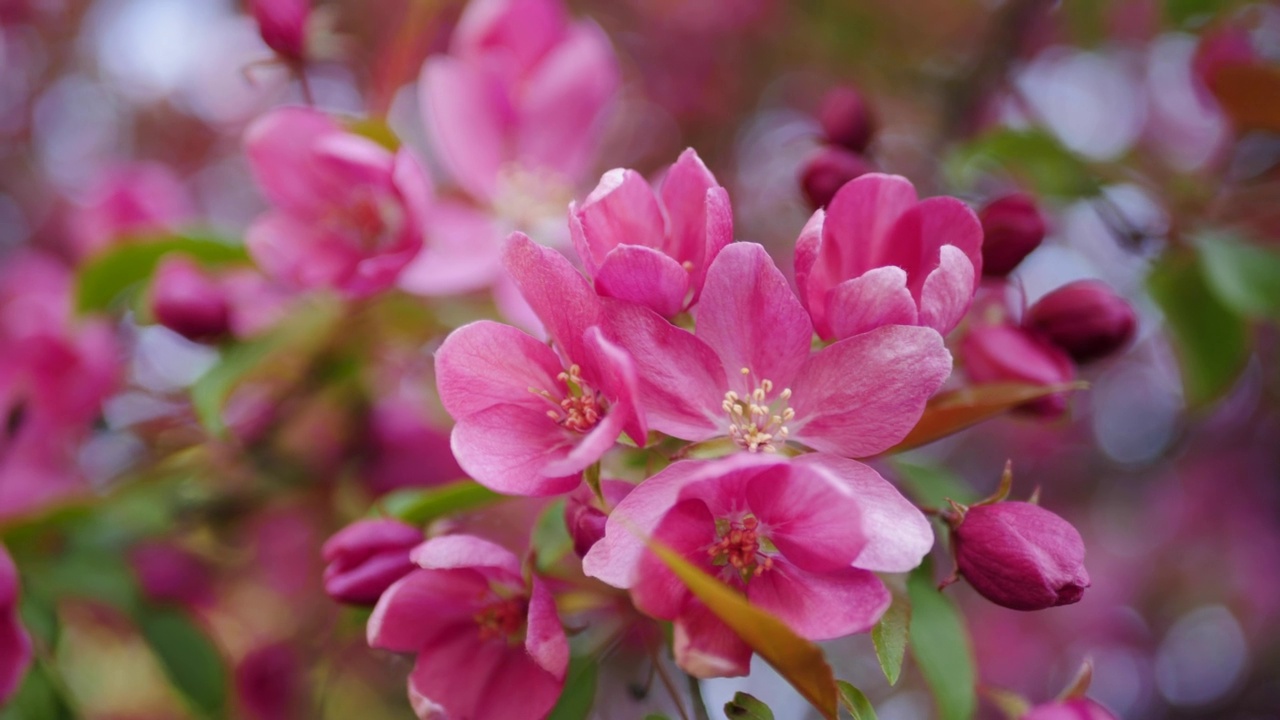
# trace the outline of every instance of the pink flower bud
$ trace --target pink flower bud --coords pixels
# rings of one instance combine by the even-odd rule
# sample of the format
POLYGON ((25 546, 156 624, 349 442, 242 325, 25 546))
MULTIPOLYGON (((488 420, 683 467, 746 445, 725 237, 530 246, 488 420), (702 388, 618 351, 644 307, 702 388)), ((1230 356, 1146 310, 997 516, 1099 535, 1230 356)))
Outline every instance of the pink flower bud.
MULTIPOLYGON (((583 557, 605 534, 606 523, 608 515, 601 508, 594 492, 584 483, 567 498, 564 516, 566 526, 574 543, 574 550, 579 557, 583 557)), ((602 480, 601 490, 609 507, 617 506, 636 486, 628 482, 616 480, 602 480)))
POLYGON ((155 318, 164 326, 191 340, 204 341, 216 339, 228 332, 230 320, 230 308, 223 289, 193 262, 181 256, 173 256, 164 259, 156 271, 151 290, 151 305, 155 318))
POLYGON ((1028 255, 1040 245, 1046 233, 1046 223, 1033 198, 1023 193, 1016 193, 997 198, 986 205, 979 213, 984 232, 982 251, 984 276, 999 278, 1006 276, 1028 255))
POLYGON ((1107 356, 1123 348, 1133 337, 1136 327, 1136 316, 1131 306, 1103 282, 1083 280, 1067 284, 1046 295, 1030 308, 1025 324, 1065 350, 1077 362, 1086 362, 1107 356))
POLYGON ((1116 716, 1101 705, 1087 698, 1077 698, 1059 702, 1048 703, 1037 706, 1022 716, 1021 720, 1117 720, 1116 716))
POLYGON ((861 153, 867 148, 875 129, 875 122, 869 107, 861 93, 851 87, 839 86, 829 91, 824 98, 818 115, 825 137, 830 143, 841 146, 856 153, 861 153))
POLYGON ((296 717, 301 696, 304 669, 295 651, 288 645, 281 643, 273 643, 257 647, 248 653, 237 665, 235 671, 235 687, 241 707, 246 717, 252 720, 273 720, 296 717))
MULTIPOLYGON (((1060 349, 1028 331, 1012 325, 975 326, 961 342, 960 351, 967 376, 974 383, 1018 382, 1042 385, 1056 385, 1070 382, 1074 376, 1074 366, 1069 357, 1060 349)), ((1067 409, 1067 396, 1060 393, 1035 400, 1018 408, 1024 412, 1049 417, 1061 415, 1067 409)))
POLYGON ((1074 527, 1057 515, 1031 503, 1021 501, 972 506, 955 524, 952 535, 959 573, 985 598, 1003 607, 1027 611, 1075 603, 1080 600, 1090 582, 1083 564, 1085 549, 1081 537, 1074 527))
POLYGON ((144 595, 153 602, 174 604, 191 607, 205 606, 213 602, 214 590, 208 566, 201 558, 179 547, 156 542, 142 544, 131 550, 130 559, 144 595))
POLYGON ((799 178, 803 192, 812 208, 826 207, 840 188, 853 179, 875 171, 874 165, 863 157, 836 146, 825 146, 802 167, 799 178))
POLYGON ((283 58, 293 61, 302 61, 306 52, 306 29, 310 8, 310 0, 251 0, 251 11, 258 25, 262 39, 274 51, 283 58))
POLYGON ((322 551, 324 559, 328 564, 324 572, 325 591, 336 601, 356 605, 373 605, 386 589, 415 568, 410 558, 410 550, 424 541, 424 535, 419 529, 393 519, 359 520, 337 533, 326 542, 322 551))

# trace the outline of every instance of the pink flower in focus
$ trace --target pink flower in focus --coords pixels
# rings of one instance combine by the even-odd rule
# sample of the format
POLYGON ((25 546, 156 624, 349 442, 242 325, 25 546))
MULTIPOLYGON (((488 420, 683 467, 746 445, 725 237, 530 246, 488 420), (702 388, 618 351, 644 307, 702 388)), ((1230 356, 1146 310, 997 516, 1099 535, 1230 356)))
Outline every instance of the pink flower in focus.
MULTIPOLYGON (((971 328, 962 341, 959 349, 966 375, 974 384, 1009 382, 1016 382, 1047 386, 1068 383, 1074 379, 1075 368, 1070 358, 1064 351, 1033 333, 1015 325, 998 324, 994 325, 977 325, 971 328)), ((1068 402, 1066 394, 1060 393, 1035 400, 1022 406, 1020 410, 1047 417, 1056 417, 1065 412, 1068 402)))
POLYGON ((90 192, 85 204, 72 212, 69 230, 79 256, 86 257, 106 249, 115 241, 126 238, 171 230, 193 218, 195 214, 194 202, 186 187, 170 168, 159 163, 137 162, 110 169, 90 192))
POLYGON ((753 603, 781 618, 803 637, 820 640, 866 631, 877 621, 890 602, 889 593, 872 572, 905 572, 917 566, 933 544, 933 532, 924 516, 871 468, 852 460, 812 453, 788 460, 774 456, 739 454, 712 461, 684 461, 673 465, 637 486, 610 514, 604 539, 595 544, 584 560, 584 572, 618 587, 630 588, 637 607, 652 616, 675 621, 674 651, 680 667, 699 677, 744 675, 752 651, 688 591, 657 557, 645 550, 644 538, 651 536, 744 594, 753 603))
POLYGON ((18 608, 18 573, 11 557, 4 547, 0 545, 0 707, 18 690, 32 659, 32 646, 30 636, 20 622, 18 608))
POLYGON ((430 539, 412 552, 418 568, 385 591, 368 622, 368 642, 373 647, 418 655, 408 681, 410 701, 419 718, 538 720, 546 716, 561 694, 569 657, 569 647, 550 593, 536 575, 526 582, 518 558, 508 550, 475 536, 457 535, 430 539))
POLYGON ((923 325, 944 334, 953 329, 969 308, 981 275, 983 230, 974 212, 959 200, 949 197, 932 197, 919 202, 911 182, 899 176, 871 173, 854 179, 838 191, 825 211, 817 211, 803 229, 796 245, 795 271, 801 299, 823 339, 846 338, 887 324, 923 325))
POLYGON ((311 11, 310 0, 251 0, 250 8, 255 20, 258 24, 263 41, 282 58, 296 62, 303 60, 306 54, 307 22, 311 11))
POLYGON ((328 563, 324 573, 325 591, 335 600, 343 603, 373 605, 388 587, 411 571, 414 567, 409 556, 410 551, 425 539, 420 529, 396 520, 383 518, 357 521, 338 532, 326 542, 322 550, 323 559, 328 563))
POLYGON ((1037 706, 1022 716, 1020 720, 1117 720, 1116 716, 1098 703, 1087 698, 1078 698, 1064 701, 1044 704, 1037 706))
POLYGON ((429 179, 407 149, 394 153, 364 137, 345 131, 335 120, 315 110, 293 107, 275 110, 256 121, 246 132, 245 145, 256 181, 274 207, 255 221, 246 234, 246 243, 253 258, 266 273, 295 288, 332 287, 358 297, 388 289, 421 248, 423 228, 433 196, 429 179))
POLYGON ((548 331, 557 350, 515 328, 490 321, 473 322, 451 333, 436 354, 437 385, 444 408, 457 420, 452 435, 452 449, 460 466, 475 480, 504 494, 545 495, 567 492, 579 484, 582 471, 609 450, 623 431, 643 447, 648 429, 637 407, 635 370, 632 360, 600 333, 600 302, 582 277, 562 255, 517 233, 509 242, 505 255, 506 266, 525 298, 548 331))
POLYGON ((621 169, 610 170, 582 204, 570 204, 570 228, 576 250, 600 295, 641 304, 668 318, 696 303, 708 268, 722 248, 733 241, 733 218, 728 195, 693 149, 686 149, 666 173, 656 192, 637 171, 621 169))
POLYGON ((868 457, 898 443, 919 419, 926 401, 950 374, 951 360, 940 335, 929 327, 888 326, 834 343, 812 354, 813 329, 807 314, 762 246, 737 242, 725 248, 710 267, 698 309, 695 334, 674 326, 646 308, 617 301, 606 306, 605 331, 632 355, 639 374, 639 399, 651 428, 685 440, 702 441, 728 436, 739 446, 750 451, 774 452, 789 442, 847 457, 868 457))

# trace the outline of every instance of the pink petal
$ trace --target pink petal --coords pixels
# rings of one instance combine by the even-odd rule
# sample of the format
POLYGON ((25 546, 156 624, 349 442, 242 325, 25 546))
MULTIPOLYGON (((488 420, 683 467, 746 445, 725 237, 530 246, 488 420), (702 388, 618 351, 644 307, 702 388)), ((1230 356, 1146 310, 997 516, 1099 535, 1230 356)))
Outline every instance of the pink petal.
POLYGON ((286 107, 269 112, 252 123, 245 132, 244 140, 246 153, 256 182, 274 206, 305 213, 324 205, 329 194, 334 188, 333 182, 319 173, 314 163, 313 150, 319 139, 344 132, 330 116, 310 108, 286 107))
POLYGON ((727 416, 721 405, 728 384, 720 359, 707 345, 690 333, 671 324, 647 308, 619 301, 606 301, 604 327, 606 335, 629 352, 637 369, 639 398, 650 428, 687 440, 700 441, 723 435, 727 426, 727 416))
POLYGON ((941 196, 925 199, 914 206, 900 218, 890 232, 890 246, 887 254, 883 256, 881 264, 895 264, 906 269, 911 277, 910 286, 914 294, 918 295, 926 274, 938 259, 938 249, 949 245, 958 248, 970 261, 976 276, 980 276, 982 264, 981 249, 983 234, 981 223, 974 211, 961 201, 952 197, 941 196))
POLYGON ((462 57, 474 58, 497 53, 509 54, 513 63, 521 67, 531 67, 562 39, 567 28, 568 17, 563 4, 555 0, 477 0, 468 4, 453 32, 450 51, 462 57))
POLYGON ((384 147, 368 138, 348 132, 337 132, 318 137, 312 147, 313 157, 318 170, 326 175, 341 180, 347 187, 364 186, 374 186, 388 191, 395 163, 395 155, 384 147))
POLYGON ((468 324, 452 332, 437 351, 435 364, 437 389, 446 411, 457 420, 498 405, 517 404, 544 411, 552 406, 529 389, 533 388, 554 393, 558 387, 557 376, 563 369, 553 350, 528 335, 510 326, 487 320, 468 324))
POLYGON ((583 335, 587 328, 599 324, 601 312, 599 299, 586 280, 559 252, 536 243, 522 233, 511 234, 503 253, 504 265, 525 299, 544 326, 564 357, 570 362, 577 362, 586 356, 583 335))
POLYGON ((661 183, 660 193, 667 217, 667 241, 662 250, 679 262, 691 262, 696 279, 705 276, 706 269, 720 249, 732 240, 732 219, 730 211, 726 226, 724 213, 727 205, 727 196, 715 178, 693 149, 685 150, 667 172, 661 183))
POLYGON ((860 523, 866 543, 853 562, 854 567, 879 572, 906 572, 916 568, 934 545, 933 530, 924 515, 891 484, 872 468, 862 463, 832 455, 818 453, 801 456, 792 461, 799 465, 812 467, 837 478, 851 489, 858 502, 860 523))
MULTIPOLYGON (((819 316, 825 316, 825 303, 827 294, 833 285, 825 285, 816 281, 822 278, 810 278, 820 253, 826 214, 824 209, 818 208, 806 223, 796 241, 793 264, 796 284, 801 302, 811 314, 818 310, 819 316)), ((813 322, 822 334, 824 325, 816 315, 813 322)))
POLYGON ((701 678, 746 676, 749 671, 752 652, 749 646, 699 601, 691 599, 685 610, 674 624, 673 649, 677 664, 689 674, 701 678))
POLYGON ((339 287, 351 280, 361 259, 354 249, 341 241, 324 234, 321 228, 284 212, 275 211, 266 213, 255 220, 246 231, 245 244, 254 261, 265 273, 286 285, 296 288, 339 287))
POLYGON ((501 276, 501 230, 492 217, 461 203, 447 201, 434 204, 425 218, 423 227, 426 243, 422 250, 402 271, 398 283, 403 290, 420 295, 454 295, 488 286, 501 276))
MULTIPOLYGON (((603 442, 593 437, 590 446, 576 455, 570 456, 580 443, 542 411, 513 405, 496 405, 459 419, 452 432, 451 446, 458 464, 477 482, 503 494, 530 496, 554 495, 570 491, 582 481, 580 469, 559 477, 547 477, 546 472, 558 463, 571 467, 588 465, 599 457, 587 459, 603 442)), ((607 419, 597 427, 602 437, 621 430, 609 424, 607 419)))
POLYGON ((834 338, 842 339, 886 325, 915 325, 917 321, 917 304, 906 287, 907 273, 895 265, 871 269, 860 276, 844 282, 835 287, 826 298, 826 313, 834 338))
POLYGON ((532 587, 529 603, 525 646, 529 654, 539 666, 558 681, 563 681, 569 660, 569 647, 564 630, 556 610, 554 598, 540 579, 535 576, 532 580, 532 587))
POLYGON ((745 498, 748 505, 766 528, 767 536, 789 561, 806 570, 817 572, 826 572, 849 567, 867 541, 859 520, 859 502, 847 486, 828 473, 789 468, 788 477, 782 478, 775 473, 756 475, 746 486, 745 498))
POLYGON ((717 352, 730 376, 731 387, 741 393, 748 392, 756 384, 767 378, 780 388, 789 386, 809 353, 813 331, 807 314, 763 247, 753 243, 735 243, 725 248, 711 265, 697 311, 697 336, 717 352), (746 378, 737 371, 749 367, 752 377, 746 378))
POLYGON ((628 353, 619 346, 607 340, 599 327, 588 328, 584 338, 587 352, 582 365, 584 378, 596 383, 596 387, 612 404, 609 412, 618 414, 624 418, 623 429, 640 448, 646 447, 648 431, 647 421, 639 405, 640 394, 638 377, 634 361, 628 353))
POLYGON ((671 317, 679 313, 684 307, 689 288, 690 274, 674 260, 661 252, 650 248, 636 245, 619 245, 609 252, 595 276, 595 287, 601 295, 642 305, 665 317, 671 317))
POLYGON ((428 59, 423 68, 420 84, 421 110, 433 147, 455 182, 476 198, 485 201, 491 200, 497 191, 497 180, 507 154, 507 129, 511 120, 511 111, 496 81, 481 70, 455 58, 438 56, 428 59))
POLYGON ((791 427, 791 438, 817 450, 848 457, 867 457, 888 449, 905 437, 921 416, 927 399, 938 389, 950 374, 951 358, 939 334, 931 329, 905 326, 887 326, 837 342, 817 353, 806 363, 796 380, 791 405, 797 416, 791 427))
POLYGON ((972 302, 979 277, 969 259, 956 246, 946 245, 940 249, 940 265, 928 275, 921 292, 920 309, 920 323, 945 334, 954 328, 966 314, 972 302))
POLYGON ((847 567, 834 572, 810 573, 780 559, 775 561, 774 567, 755 578, 748 584, 747 595, 751 602, 781 619, 802 637, 813 640, 827 640, 867 631, 878 621, 891 602, 890 593, 872 572, 847 567))
MULTIPOLYGON (((712 575, 718 574, 718 570, 710 565, 706 550, 716 539, 715 519, 705 503, 695 500, 681 500, 668 511, 653 531, 652 538, 712 575)), ((692 595, 687 587, 658 556, 651 552, 644 552, 641 557, 635 583, 631 589, 632 599, 638 609, 653 617, 666 620, 675 620, 692 595)))
POLYGON ((576 184, 593 160, 603 127, 604 111, 616 93, 619 82, 618 68, 608 38, 598 26, 590 22, 579 22, 571 29, 568 37, 550 52, 524 82, 522 95, 517 101, 519 117, 517 131, 516 156, 525 167, 544 169, 557 173, 571 185, 576 184))
MULTIPOLYGON (((580 477, 581 472, 604 456, 613 447, 628 421, 634 417, 634 412, 627 406, 611 408, 597 425, 584 435, 574 439, 569 431, 565 431, 571 438, 564 452, 556 452, 553 457, 548 457, 545 464, 540 471, 546 477, 580 477)), ((572 490, 576 483, 566 489, 572 490)))
POLYGON ((424 234, 432 215, 435 213, 435 190, 431 179, 412 151, 402 147, 394 156, 392 172, 392 184, 395 191, 402 201, 411 226, 420 234, 424 234))
MULTIPOLYGON (((884 260, 894 252, 890 232, 900 217, 916 204, 917 196, 912 184, 904 177, 877 173, 870 173, 854 179, 841 188, 828 206, 818 261, 815 267, 821 288, 829 288, 846 279, 857 277, 871 268, 893 263, 884 260)), ((912 267, 903 267, 910 273, 912 267)))
POLYGON ((705 279, 707 269, 723 249, 733 242, 733 214, 728 193, 723 187, 708 189, 706 196, 706 243, 702 261, 696 262, 690 274, 694 292, 693 302, 699 299, 705 279))
POLYGON ((490 581, 520 587, 524 585, 520 560, 509 550, 488 540, 471 535, 457 534, 436 537, 423 542, 410 552, 410 559, 425 570, 441 570, 470 569, 478 572, 490 581))
POLYGON ((400 652, 417 652, 423 649, 426 641, 452 623, 465 622, 469 624, 476 609, 477 599, 489 594, 489 585, 479 573, 418 570, 410 573, 392 585, 382 594, 367 623, 367 641, 370 646, 400 652))
POLYGON ((640 174, 632 170, 614 169, 604 175, 597 186, 582 204, 574 209, 572 214, 579 220, 585 245, 577 248, 585 266, 595 276, 611 251, 621 245, 636 246, 658 249, 662 248, 664 229, 662 211, 650 186, 640 174))

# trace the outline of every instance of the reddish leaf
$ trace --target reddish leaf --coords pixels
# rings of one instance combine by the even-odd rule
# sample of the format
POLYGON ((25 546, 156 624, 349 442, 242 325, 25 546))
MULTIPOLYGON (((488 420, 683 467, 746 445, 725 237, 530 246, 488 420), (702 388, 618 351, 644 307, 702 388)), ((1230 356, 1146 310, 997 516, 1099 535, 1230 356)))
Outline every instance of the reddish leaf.
POLYGON ((1225 66, 1214 72, 1211 81, 1211 89, 1226 113, 1240 130, 1265 130, 1280 133, 1280 68, 1267 66, 1238 64, 1225 66))
POLYGON ((1085 383, 1072 383, 1048 386, 1019 383, 994 383, 967 387, 939 394, 930 400, 920 420, 904 440, 887 453, 896 453, 924 445, 1005 413, 1022 404, 1047 396, 1084 388, 1085 383))

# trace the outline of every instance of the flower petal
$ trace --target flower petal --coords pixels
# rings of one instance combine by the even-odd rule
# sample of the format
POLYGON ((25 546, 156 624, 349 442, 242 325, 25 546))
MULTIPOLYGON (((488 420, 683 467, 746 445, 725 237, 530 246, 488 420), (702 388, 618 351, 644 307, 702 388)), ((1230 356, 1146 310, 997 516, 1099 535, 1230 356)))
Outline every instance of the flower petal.
POLYGON ((648 307, 664 317, 671 317, 683 310, 689 287, 690 274, 674 260, 658 250, 636 245, 619 245, 609 252, 596 274, 595 281, 596 290, 603 296, 631 302, 648 307))
POLYGON ((900 267, 886 266, 867 271, 862 275, 839 284, 826 297, 826 316, 829 320, 833 337, 839 340, 886 325, 915 325, 917 321, 917 304, 906 287, 907 275, 900 267))
POLYGON ((940 265, 928 275, 921 292, 920 309, 920 323, 931 327, 943 334, 947 333, 958 324, 970 307, 979 278, 969 259, 956 246, 946 245, 940 249, 940 265))
MULTIPOLYGON (((716 540, 715 519, 705 503, 697 500, 682 500, 674 505, 663 517, 653 532, 651 537, 713 576, 718 571, 709 564, 706 548, 716 540)), ((679 577, 653 552, 645 551, 640 559, 636 582, 631 589, 632 599, 638 609, 653 617, 665 620, 675 620, 691 597, 689 589, 679 577)))
MULTIPOLYGON (((513 405, 497 405, 459 419, 452 432, 451 447, 459 465, 476 481, 500 493, 525 496, 553 495, 571 491, 581 480, 581 471, 558 477, 546 477, 546 469, 570 456, 577 445, 571 432, 562 428, 542 411, 513 405)), ((577 456, 573 464, 582 464, 582 458, 577 456)), ((609 433, 613 428, 605 428, 601 433, 609 433)))
POLYGON ((354 248, 324 233, 322 229, 293 215, 279 211, 269 211, 256 219, 246 231, 245 244, 255 263, 267 274, 284 284, 296 288, 341 287, 353 277, 361 258, 354 248))
POLYGON ((525 646, 530 655, 539 666, 557 680, 563 681, 565 676, 569 659, 569 648, 566 636, 556 609, 554 598, 540 578, 532 577, 525 646))
POLYGON ((702 603, 696 599, 690 599, 686 609, 674 624, 673 651, 677 664, 688 673, 699 678, 746 676, 749 672, 752 652, 749 646, 702 603))
POLYGON ((562 370, 561 363, 552 350, 520 330, 497 322, 482 320, 464 326, 450 333, 436 353, 435 364, 437 388, 445 411, 458 420, 497 405, 519 405, 537 409, 551 409, 550 404, 529 389, 555 393, 558 388, 557 376, 562 370))
POLYGON ((454 295, 488 286, 496 280, 502 272, 501 259, 500 230, 493 218, 461 203, 447 201, 434 204, 424 218, 424 234, 427 240, 422 250, 402 271, 398 283, 403 290, 420 295, 454 295))
POLYGON ((587 354, 582 363, 584 378, 594 383, 595 387, 604 394, 611 404, 609 411, 624 417, 623 429, 639 447, 644 448, 647 442, 648 428, 645 416, 639 405, 639 383, 634 361, 624 349, 606 339, 602 330, 598 326, 587 329, 584 340, 587 354))
POLYGON ((420 544, 410 552, 410 559, 423 569, 436 570, 470 569, 480 573, 490 581, 523 587, 523 579, 520 561, 510 550, 488 540, 471 535, 457 534, 435 537, 420 544))
POLYGON ((747 505, 764 526, 767 536, 787 560, 805 570, 825 572, 849 567, 867 541, 859 521, 859 503, 848 487, 830 474, 810 468, 791 467, 782 479, 775 473, 758 475, 749 482, 744 493, 747 505))
POLYGON ((428 59, 424 65, 420 81, 421 110, 432 145, 443 164, 457 184, 473 196, 483 201, 492 200, 508 146, 507 137, 512 112, 497 81, 482 70, 461 60, 445 56, 437 56, 428 59))
POLYGON ((752 579, 747 588, 747 596, 751 602, 781 619, 800 636, 812 640, 826 640, 867 631, 878 621, 890 604, 892 595, 872 572, 848 567, 834 572, 812 573, 801 569, 784 560, 776 560, 773 568, 752 579))
POLYGON ((503 253, 504 266, 562 354, 570 362, 578 362, 586 356, 583 337, 587 328, 600 324, 601 307, 599 299, 586 280, 559 252, 536 243, 522 233, 511 234, 503 253))
POLYGON ((604 174, 596 187, 583 203, 574 207, 571 213, 580 221, 584 245, 579 244, 577 249, 585 266, 594 276, 611 251, 621 245, 640 246, 656 249, 662 249, 664 230, 662 211, 648 182, 635 170, 615 169, 604 174))
POLYGON ((916 204, 917 196, 913 186, 905 177, 877 173, 868 173, 852 180, 838 191, 828 207, 819 256, 814 272, 820 276, 819 283, 822 288, 827 289, 844 280, 859 276, 872 268, 894 263, 885 260, 893 251, 890 232, 901 216, 916 204))
POLYGON ((723 190, 715 178, 692 148, 687 148, 663 176, 659 191, 667 219, 666 243, 662 249, 679 262, 691 262, 696 277, 704 276, 707 267, 720 249, 732 239, 732 219, 725 228, 718 203, 726 199, 720 192, 712 193, 715 189, 723 190), (717 203, 713 212, 708 203, 717 203), (709 235, 713 232, 717 235, 714 239, 709 235))
POLYGON ((269 112, 252 123, 245 132, 244 140, 246 153, 255 179, 264 194, 272 204, 280 208, 305 213, 323 207, 334 191, 341 188, 319 171, 313 155, 315 144, 322 138, 343 133, 342 129, 331 117, 310 108, 286 107, 269 112))
POLYGON ((392 585, 382 594, 367 623, 367 641, 370 646, 400 652, 420 652, 426 641, 451 624, 463 621, 469 624, 476 609, 476 599, 489 591, 488 584, 479 573, 462 571, 415 570, 392 585))

